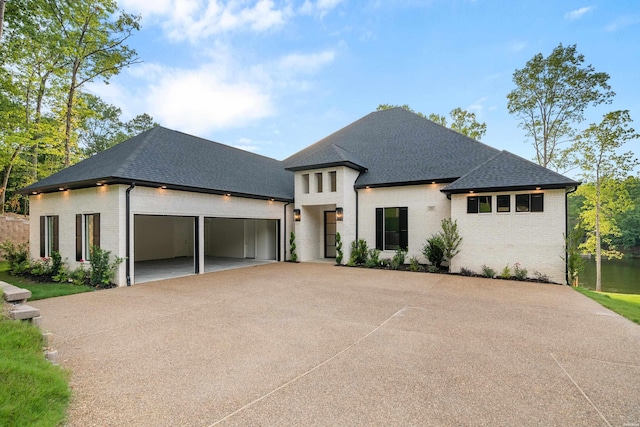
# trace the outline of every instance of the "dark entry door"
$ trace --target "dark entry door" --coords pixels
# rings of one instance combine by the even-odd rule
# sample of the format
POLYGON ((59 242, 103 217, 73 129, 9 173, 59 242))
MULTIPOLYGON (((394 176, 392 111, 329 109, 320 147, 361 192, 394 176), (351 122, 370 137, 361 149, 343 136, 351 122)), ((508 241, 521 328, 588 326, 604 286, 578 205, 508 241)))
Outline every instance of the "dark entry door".
POLYGON ((325 258, 336 258, 336 211, 324 211, 324 226, 325 258))

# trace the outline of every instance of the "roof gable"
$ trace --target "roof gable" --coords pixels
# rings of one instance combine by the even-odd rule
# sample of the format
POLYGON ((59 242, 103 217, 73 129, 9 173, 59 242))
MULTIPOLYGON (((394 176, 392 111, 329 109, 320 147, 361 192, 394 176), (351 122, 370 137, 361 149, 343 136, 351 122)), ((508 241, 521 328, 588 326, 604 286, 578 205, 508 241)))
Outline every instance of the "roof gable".
POLYGON ((323 145, 316 151, 301 159, 296 162, 290 164, 285 168, 292 171, 313 169, 325 167, 338 166, 347 166, 357 170, 366 170, 361 160, 352 153, 335 144, 323 145))
POLYGON ((478 165, 467 173, 446 187, 441 190, 446 193, 458 193, 472 191, 476 192, 483 191, 493 191, 505 189, 515 189, 520 188, 524 189, 537 187, 544 188, 563 188, 580 185, 580 183, 566 177, 525 159, 506 151, 502 151, 486 161, 478 165))
POLYGON ((284 169, 282 162, 207 140, 158 126, 111 148, 82 161, 24 189, 23 192, 49 189, 76 184, 77 186, 102 180, 111 180, 155 184, 161 184, 199 191, 213 191, 243 195, 290 200, 293 199, 293 175, 284 169))
POLYGON ((403 183, 440 181, 458 178, 478 164, 487 160, 496 154, 498 150, 401 108, 396 108, 371 113, 288 158, 283 161, 288 168, 311 162, 304 159, 313 159, 314 153, 321 153, 330 146, 336 146, 358 157, 361 166, 366 167, 366 172, 361 173, 356 183, 359 187, 374 185, 395 185, 403 183))

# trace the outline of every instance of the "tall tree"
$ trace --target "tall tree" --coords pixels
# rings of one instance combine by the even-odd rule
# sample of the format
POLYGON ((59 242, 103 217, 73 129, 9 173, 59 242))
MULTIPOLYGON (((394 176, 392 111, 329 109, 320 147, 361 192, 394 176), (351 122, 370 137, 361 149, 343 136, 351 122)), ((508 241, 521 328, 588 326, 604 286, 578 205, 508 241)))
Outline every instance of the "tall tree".
POLYGON ((584 227, 589 235, 581 247, 596 257, 596 291, 601 291, 601 259, 603 255, 608 258, 621 257, 621 253, 613 246, 610 237, 620 233, 614 219, 615 215, 633 208, 628 192, 622 183, 622 179, 639 163, 631 151, 619 154, 624 144, 640 136, 630 126, 631 120, 628 110, 607 113, 599 124, 592 124, 579 135, 571 148, 576 157, 574 161, 583 171, 583 177, 590 185, 581 186, 578 191, 586 198, 580 216, 584 227), (603 237, 606 244, 603 249, 603 237))
POLYGON ((64 115, 65 167, 71 164, 71 151, 74 144, 74 120, 73 116, 76 103, 78 90, 87 83, 99 78, 106 82, 124 68, 139 62, 136 51, 128 47, 125 43, 139 28, 140 17, 126 13, 118 9, 115 0, 69 0, 63 3, 56 0, 47 0, 50 11, 57 22, 66 55, 66 66, 60 78, 66 94, 64 115))
POLYGON ((450 116, 452 121, 450 126, 449 126, 445 117, 437 114, 430 114, 428 118, 433 121, 447 127, 449 127, 453 130, 479 141, 486 133, 486 123, 477 121, 475 113, 464 110, 458 107, 450 111, 450 116))
POLYGON ((520 121, 520 125, 525 131, 527 137, 531 139, 536 152, 537 162, 542 166, 557 169, 562 168, 565 154, 560 144, 571 140, 575 134, 574 125, 584 121, 584 110, 588 107, 610 102, 615 94, 608 85, 609 74, 596 71, 591 65, 584 66, 584 56, 576 52, 576 45, 564 46, 560 43, 547 58, 540 53, 527 62, 524 68, 516 70, 513 75, 513 81, 516 87, 507 95, 509 113, 516 116, 520 121))
POLYGON ((383 104, 379 104, 375 111, 386 110, 399 107, 446 127, 477 140, 480 140, 482 136, 486 133, 486 124, 478 122, 474 113, 458 108, 453 109, 450 113, 450 115, 452 122, 450 126, 448 124, 445 116, 433 113, 427 116, 420 112, 416 112, 407 104, 401 105, 383 104))

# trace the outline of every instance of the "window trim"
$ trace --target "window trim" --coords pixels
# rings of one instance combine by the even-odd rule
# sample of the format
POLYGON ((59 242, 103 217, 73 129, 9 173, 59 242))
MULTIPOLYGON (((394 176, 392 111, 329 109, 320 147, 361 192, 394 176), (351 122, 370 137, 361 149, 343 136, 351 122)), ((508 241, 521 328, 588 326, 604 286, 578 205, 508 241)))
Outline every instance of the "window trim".
POLYGON ((317 193, 323 193, 323 173, 321 172, 317 172, 313 175, 315 175, 316 181, 316 189, 317 193))
POLYGON ((51 257, 53 252, 59 252, 59 215, 45 215, 40 217, 40 258, 51 257))
MULTIPOLYGON (((492 195, 476 195, 467 197, 467 214, 489 214, 493 213, 492 195), (481 211, 481 207, 483 204, 481 201, 483 198, 488 200, 489 211, 481 211)), ((486 201, 484 204, 486 205, 486 201)))
POLYGON ((501 195, 496 195, 496 213, 510 213, 511 201, 511 196, 510 194, 504 195, 506 194, 499 194, 501 195), (507 202, 506 206, 506 210, 504 210, 505 206, 500 207, 500 200, 505 200, 505 198, 507 202))
POLYGON ((76 214, 76 261, 89 261, 91 246, 100 247, 100 213, 87 213, 85 214, 76 214), (89 221, 92 222, 91 227, 92 229, 91 238, 90 240, 88 232, 89 228, 89 221), (89 245, 91 239, 93 244, 89 245))
POLYGON ((330 192, 337 192, 337 172, 335 171, 330 171, 329 174, 330 188, 330 192))
POLYGON ((302 193, 305 194, 309 194, 310 190, 310 177, 308 173, 306 174, 302 174, 302 193))
POLYGON ((540 213, 544 212, 544 193, 526 193, 524 194, 516 194, 516 213, 540 213), (526 198, 527 204, 527 210, 518 210, 518 199, 522 200, 526 198), (534 200, 539 200, 539 202, 534 202, 534 200))

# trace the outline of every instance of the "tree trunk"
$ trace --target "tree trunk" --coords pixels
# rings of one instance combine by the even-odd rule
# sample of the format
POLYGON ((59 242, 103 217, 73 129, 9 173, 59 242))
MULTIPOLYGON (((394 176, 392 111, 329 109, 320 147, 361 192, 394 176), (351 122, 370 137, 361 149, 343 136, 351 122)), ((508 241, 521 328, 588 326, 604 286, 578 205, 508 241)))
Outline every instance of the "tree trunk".
POLYGON ((2 186, 0 189, 0 215, 4 215, 5 211, 4 209, 6 198, 6 192, 10 175, 12 168, 13 163, 21 151, 21 147, 19 147, 13 153, 10 161, 5 168, 5 172, 3 177, 2 186))
POLYGON ((600 203, 600 185, 599 180, 596 184, 596 202, 595 223, 596 245, 596 292, 601 292, 601 247, 600 224, 600 212, 601 208, 600 203))
POLYGON ((69 91, 68 95, 67 106, 67 110, 65 116, 65 167, 70 166, 70 158, 71 138, 72 116, 72 111, 74 99, 75 91, 75 81, 72 81, 69 91))
POLYGON ((5 0, 0 0, 0 44, 2 41, 3 24, 4 18, 5 4, 5 0))

